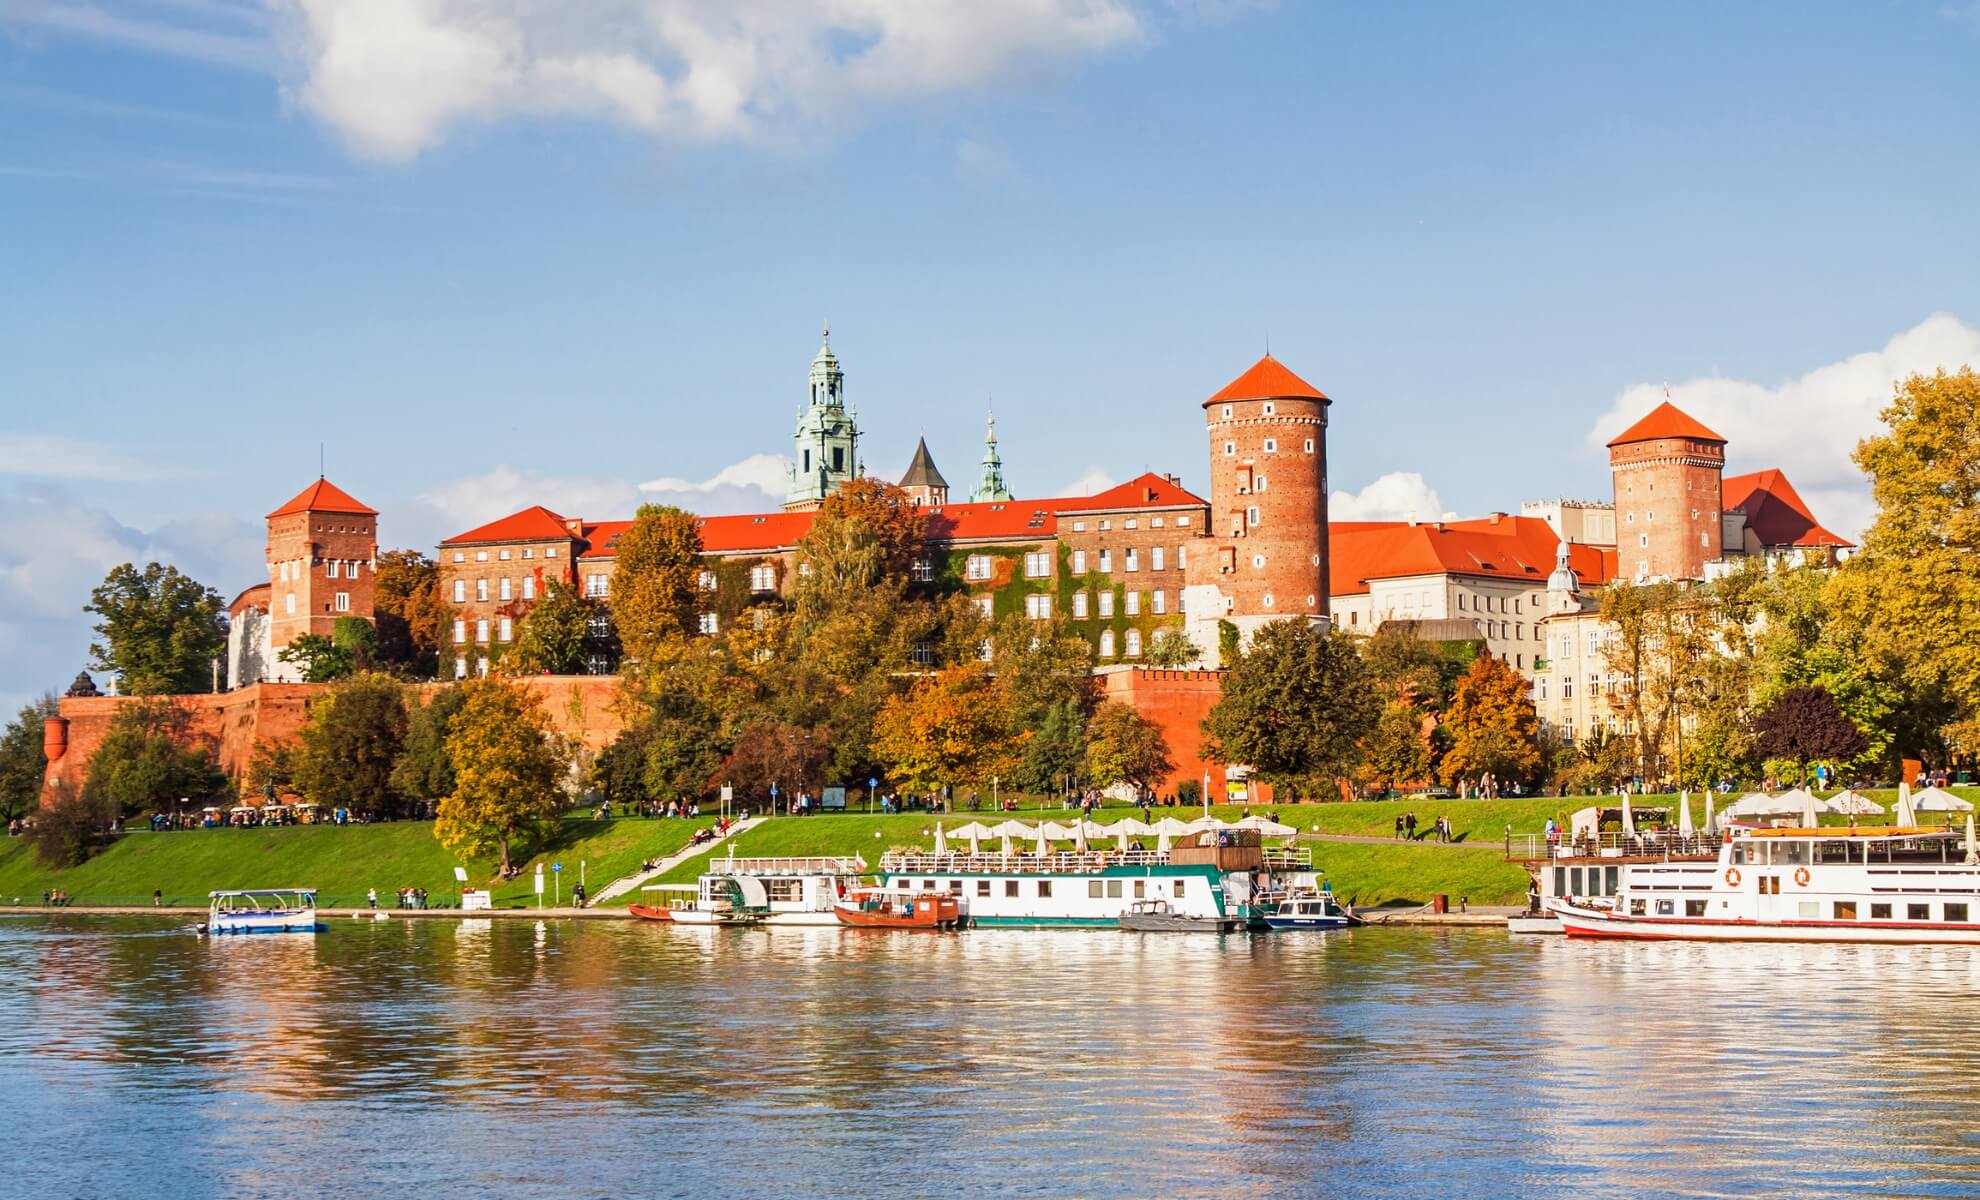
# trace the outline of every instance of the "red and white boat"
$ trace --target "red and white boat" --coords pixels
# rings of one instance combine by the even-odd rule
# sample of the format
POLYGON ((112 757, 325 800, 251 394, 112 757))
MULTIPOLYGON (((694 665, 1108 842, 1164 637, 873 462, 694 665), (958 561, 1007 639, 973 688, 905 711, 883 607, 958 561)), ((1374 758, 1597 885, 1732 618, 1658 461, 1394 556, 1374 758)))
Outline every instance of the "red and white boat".
POLYGON ((958 929, 961 924, 960 901, 952 892, 891 893, 881 887, 855 890, 849 898, 836 904, 834 911, 839 922, 850 927, 941 931, 958 929))
POLYGON ((1655 839, 1643 839, 1616 852, 1558 856, 1541 870, 1587 878, 1583 887, 1543 886, 1545 910, 1558 918, 1568 936, 1644 939, 1980 944, 1980 857, 1969 818, 1967 831, 1910 826, 1734 829, 1712 842, 1717 855, 1701 854, 1697 842, 1667 844, 1660 854, 1655 839))

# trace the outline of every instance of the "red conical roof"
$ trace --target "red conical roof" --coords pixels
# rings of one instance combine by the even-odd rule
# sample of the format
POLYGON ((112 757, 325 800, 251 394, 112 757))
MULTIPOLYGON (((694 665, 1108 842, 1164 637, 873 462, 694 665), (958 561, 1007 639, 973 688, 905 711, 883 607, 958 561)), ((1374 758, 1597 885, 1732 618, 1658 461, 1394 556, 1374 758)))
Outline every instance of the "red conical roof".
POLYGON ((332 512, 376 516, 376 511, 364 505, 324 479, 320 478, 288 502, 266 516, 271 518, 305 512, 332 512))
POLYGON ((1268 353, 1242 374, 1203 403, 1208 404, 1240 400, 1287 398, 1306 398, 1330 402, 1328 397, 1298 376, 1268 353))
POLYGON ((1679 438, 1725 444, 1725 439, 1666 400, 1606 445, 1612 447, 1637 442, 1669 438, 1679 438))

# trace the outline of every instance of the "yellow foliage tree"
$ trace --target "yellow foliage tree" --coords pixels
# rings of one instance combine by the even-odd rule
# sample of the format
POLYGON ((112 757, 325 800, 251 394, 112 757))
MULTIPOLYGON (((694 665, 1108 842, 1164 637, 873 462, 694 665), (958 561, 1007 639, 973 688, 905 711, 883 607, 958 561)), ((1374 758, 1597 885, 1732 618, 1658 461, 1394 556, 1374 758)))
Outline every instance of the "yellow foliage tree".
POLYGON ((503 876, 512 873, 511 844, 516 838, 541 831, 556 819, 565 801, 559 785, 566 771, 565 753, 534 694, 499 676, 465 683, 465 700, 453 719, 444 745, 454 773, 454 792, 439 803, 434 835, 451 850, 466 857, 498 852, 503 876))
POLYGON ((895 784, 912 793, 932 794, 946 785, 988 786, 993 776, 1008 778, 1020 762, 1022 739, 1007 729, 998 693, 984 667, 965 663, 919 678, 910 690, 889 699, 880 710, 874 726, 873 751, 895 784))
POLYGON ((650 504, 640 506, 633 525, 620 536, 616 546, 616 564, 611 583, 611 613, 628 666, 656 661, 668 644, 683 640, 696 631, 700 599, 699 578, 703 569, 701 540, 697 518, 677 507, 650 504))
POLYGON ((1538 719, 1530 695, 1530 685, 1503 661, 1481 654, 1456 684, 1444 723, 1451 742, 1441 761, 1440 774, 1446 784, 1490 773, 1502 780, 1529 777, 1540 767, 1541 757, 1537 743, 1538 719))

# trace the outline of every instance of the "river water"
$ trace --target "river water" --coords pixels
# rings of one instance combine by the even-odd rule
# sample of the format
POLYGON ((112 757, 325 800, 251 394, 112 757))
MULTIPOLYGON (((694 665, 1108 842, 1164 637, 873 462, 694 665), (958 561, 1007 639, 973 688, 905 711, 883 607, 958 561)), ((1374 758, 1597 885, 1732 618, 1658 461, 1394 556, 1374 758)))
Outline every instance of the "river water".
POLYGON ((183 932, 184 920, 0 917, 0 1085, 7 1138, 0 1193, 30 1197, 555 1197, 997 1194, 1383 1196, 1972 1196, 1980 1193, 1979 953, 1968 949, 1591 944, 1478 931, 1386 929, 1228 938, 1073 931, 980 931, 951 935, 792 930, 681 930, 634 923, 509 921, 336 923, 324 935, 205 941, 183 932))

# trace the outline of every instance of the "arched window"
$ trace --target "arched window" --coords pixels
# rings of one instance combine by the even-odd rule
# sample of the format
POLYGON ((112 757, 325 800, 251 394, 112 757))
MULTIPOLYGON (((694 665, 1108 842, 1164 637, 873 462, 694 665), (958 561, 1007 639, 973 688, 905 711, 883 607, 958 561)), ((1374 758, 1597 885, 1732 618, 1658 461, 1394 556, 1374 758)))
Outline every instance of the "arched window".
POLYGON ((1101 631, 1099 652, 1101 657, 1113 657, 1115 653, 1115 635, 1112 629, 1101 631))

